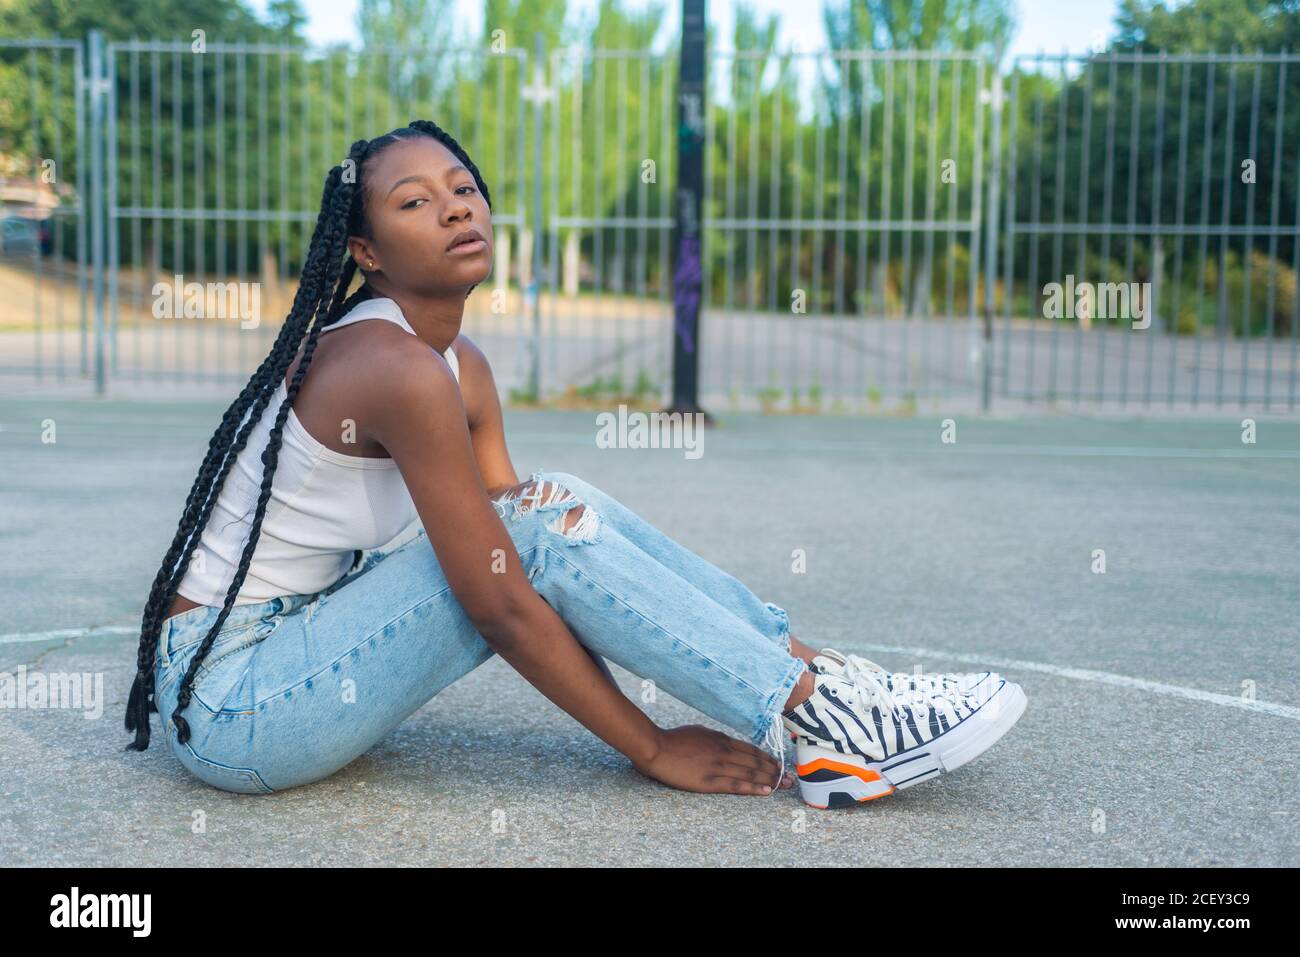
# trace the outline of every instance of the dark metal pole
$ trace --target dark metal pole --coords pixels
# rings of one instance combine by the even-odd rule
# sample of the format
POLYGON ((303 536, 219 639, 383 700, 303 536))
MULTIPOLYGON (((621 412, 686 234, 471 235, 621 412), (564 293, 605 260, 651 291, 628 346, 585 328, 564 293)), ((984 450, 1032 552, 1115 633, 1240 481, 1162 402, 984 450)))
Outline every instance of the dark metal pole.
POLYGON ((675 188, 675 223, 673 249, 674 338, 673 361, 673 399, 668 411, 686 413, 703 412, 698 403, 699 314, 702 297, 702 239, 701 220, 704 177, 706 28, 705 0, 682 0, 682 30, 679 69, 677 182, 675 188))
POLYGON ((537 32, 534 38, 532 89, 530 93, 533 116, 533 177, 532 216, 533 228, 530 277, 525 299, 531 318, 530 362, 528 391, 533 402, 541 401, 540 365, 541 361, 541 317, 540 296, 543 262, 542 238, 545 231, 543 216, 543 172, 542 155, 544 139, 544 109, 548 94, 545 84, 545 49, 543 33, 537 32))
POLYGON ((105 329, 105 228, 106 208, 103 167, 105 155, 104 133, 107 81, 104 75, 104 37, 101 31, 91 30, 89 36, 89 72, 87 82, 90 112, 89 168, 91 172, 91 192, 89 205, 91 232, 91 260, 92 266, 95 352, 94 360, 95 394, 101 397, 106 396, 105 329))
MULTIPOLYGON (((990 144, 990 159, 987 208, 984 213, 986 233, 984 256, 985 282, 981 350, 981 410, 987 414, 991 408, 994 350, 993 335, 993 317, 996 305, 995 284, 997 269, 999 208, 1000 204, 1002 131, 1004 95, 1000 70, 1002 59, 1001 54, 993 61, 989 83, 992 114, 990 144)), ((1010 294, 1009 284, 1006 295, 1010 294)))

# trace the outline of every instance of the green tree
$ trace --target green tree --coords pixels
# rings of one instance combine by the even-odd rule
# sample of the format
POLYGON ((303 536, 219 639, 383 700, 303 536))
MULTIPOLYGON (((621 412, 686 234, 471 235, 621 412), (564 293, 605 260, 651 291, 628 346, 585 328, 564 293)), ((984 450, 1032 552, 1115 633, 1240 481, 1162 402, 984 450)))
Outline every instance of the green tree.
POLYGON ((1017 220, 1120 225, 1122 231, 1099 229, 1087 234, 1024 237, 1016 245, 1014 281, 1022 286, 1020 310, 1037 316, 1042 284, 1070 272, 1093 281, 1160 281, 1160 325, 1189 332, 1209 325, 1221 331, 1287 334, 1295 321, 1294 286, 1297 246, 1295 235, 1275 237, 1232 236, 1229 230, 1295 222, 1300 174, 1300 67, 1264 61, 1179 62, 1178 53, 1274 52, 1300 44, 1300 4, 1293 0, 1197 0, 1176 7, 1126 0, 1117 15, 1113 45, 1071 72, 1051 63, 1044 71, 1016 71, 1008 81, 1019 109, 1009 119, 1008 159, 1014 177, 1009 195, 1017 220), (1154 223, 1208 224, 1211 236, 1166 235, 1148 228, 1154 223))
POLYGON ((913 0, 828 0, 824 10, 825 24, 833 49, 966 51, 996 56, 1005 50, 1014 32, 1015 21, 1010 0, 929 0, 921 4, 913 0))
POLYGON ((1115 47, 1126 50, 1143 49, 1150 52, 1227 52, 1235 48, 1245 51, 1295 51, 1300 45, 1300 0, 1202 0, 1170 6, 1154 0, 1121 0, 1115 23, 1115 47))

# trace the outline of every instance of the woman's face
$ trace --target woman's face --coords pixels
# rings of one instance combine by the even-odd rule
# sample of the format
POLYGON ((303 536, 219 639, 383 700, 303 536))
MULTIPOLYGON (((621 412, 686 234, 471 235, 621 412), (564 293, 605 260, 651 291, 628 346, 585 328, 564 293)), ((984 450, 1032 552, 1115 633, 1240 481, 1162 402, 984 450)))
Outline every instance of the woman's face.
POLYGON ((390 290, 437 296, 463 291, 484 280, 492 269, 493 233, 488 205, 475 183, 474 177, 444 145, 429 137, 421 136, 389 145, 365 165, 363 182, 370 237, 350 236, 349 249, 360 267, 368 273, 377 273, 375 284, 390 290))

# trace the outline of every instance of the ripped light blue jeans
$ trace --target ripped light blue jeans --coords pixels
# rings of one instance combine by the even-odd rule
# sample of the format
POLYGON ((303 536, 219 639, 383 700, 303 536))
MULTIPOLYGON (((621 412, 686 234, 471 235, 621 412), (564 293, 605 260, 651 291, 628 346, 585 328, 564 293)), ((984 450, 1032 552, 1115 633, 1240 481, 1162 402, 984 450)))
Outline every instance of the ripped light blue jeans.
MULTIPOLYGON (((321 780, 368 751, 435 694, 494 655, 456 600, 423 529, 412 540, 387 552, 371 552, 361 566, 322 592, 234 607, 197 675, 185 716, 192 732, 188 743, 178 743, 172 718, 181 679, 220 609, 203 606, 170 617, 162 626, 156 666, 156 702, 172 752, 197 778, 229 792, 266 793, 321 780)), ((789 653, 789 623, 784 609, 759 599, 739 581, 670 539, 615 500, 570 474, 540 471, 494 500, 532 584, 590 653, 609 659, 739 733, 755 745, 782 747, 780 713, 806 663, 789 653)))

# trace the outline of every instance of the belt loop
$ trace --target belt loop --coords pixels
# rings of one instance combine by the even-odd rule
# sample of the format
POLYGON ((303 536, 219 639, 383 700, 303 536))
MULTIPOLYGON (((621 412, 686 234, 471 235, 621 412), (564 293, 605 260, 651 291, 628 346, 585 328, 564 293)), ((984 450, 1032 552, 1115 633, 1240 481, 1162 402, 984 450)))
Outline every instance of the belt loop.
POLYGON ((161 623, 158 642, 157 657, 161 663, 164 669, 170 668, 169 649, 172 625, 172 618, 167 618, 161 623))

